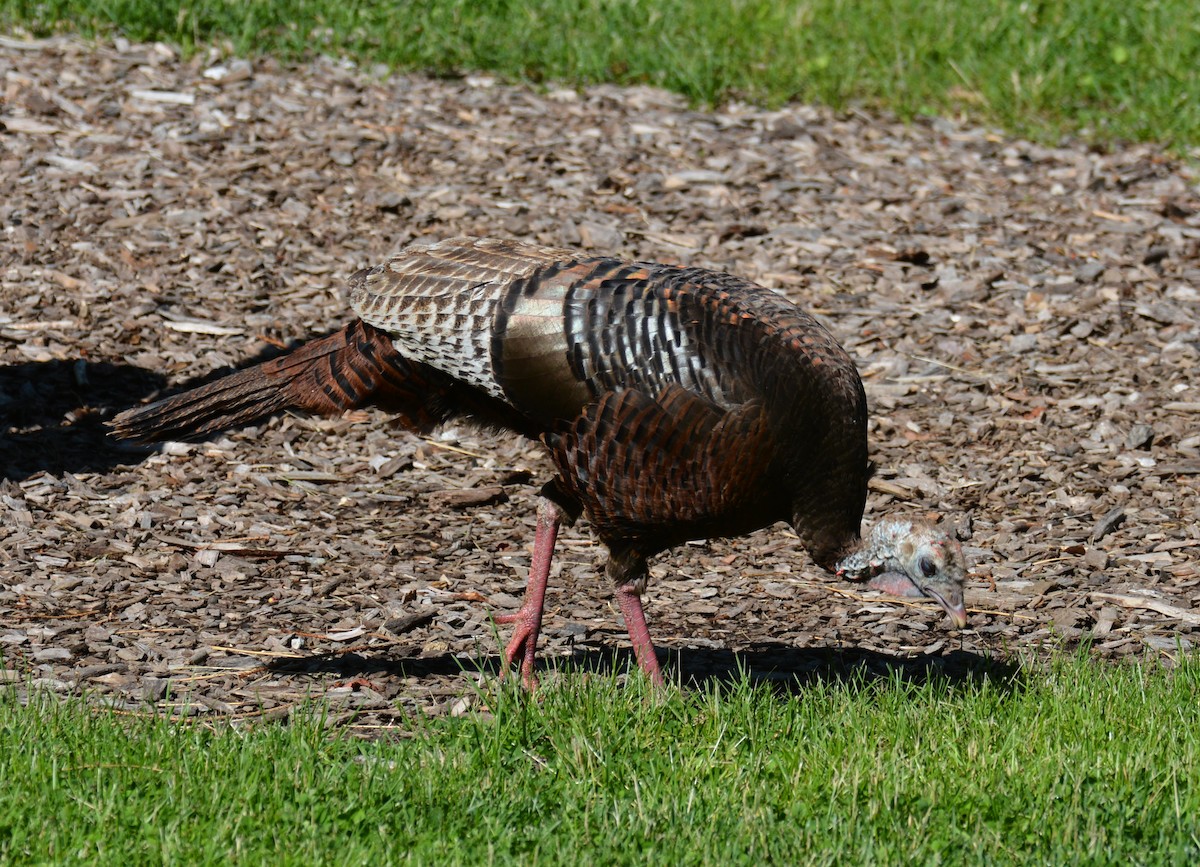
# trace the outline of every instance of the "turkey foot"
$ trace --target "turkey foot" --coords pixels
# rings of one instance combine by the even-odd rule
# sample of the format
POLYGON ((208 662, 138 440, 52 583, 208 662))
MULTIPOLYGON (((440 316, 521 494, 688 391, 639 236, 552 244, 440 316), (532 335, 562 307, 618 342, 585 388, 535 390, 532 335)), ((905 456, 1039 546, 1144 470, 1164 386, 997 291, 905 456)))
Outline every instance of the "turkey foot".
POLYGON ((501 673, 502 680, 510 665, 519 658, 523 685, 530 690, 537 688, 538 682, 535 672, 536 649, 543 613, 544 601, 553 552, 560 525, 568 518, 565 512, 551 500, 544 498, 539 501, 533 555, 526 590, 522 605, 516 612, 493 616, 497 624, 516 624, 513 636, 504 651, 505 668, 501 673))
POLYGON ((655 686, 664 686, 664 679, 647 626, 643 610, 640 591, 635 584, 622 584, 616 588, 616 599, 625 621, 638 663, 645 674, 655 686))

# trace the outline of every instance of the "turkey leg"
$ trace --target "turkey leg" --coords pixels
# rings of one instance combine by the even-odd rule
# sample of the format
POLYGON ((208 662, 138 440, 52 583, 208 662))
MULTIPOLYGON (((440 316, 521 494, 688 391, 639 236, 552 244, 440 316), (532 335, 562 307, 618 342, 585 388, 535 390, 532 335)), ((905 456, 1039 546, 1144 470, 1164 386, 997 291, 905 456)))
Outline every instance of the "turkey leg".
POLYGON ((493 619, 499 624, 516 624, 513 636, 504 651, 505 673, 510 665, 519 658, 522 680, 527 689, 535 689, 538 683, 535 671, 536 649, 543 613, 544 601, 554 547, 561 523, 570 519, 556 503, 544 497, 539 501, 533 555, 526 590, 521 607, 515 613, 496 615, 493 619))
POLYGON ((616 590, 616 599, 625 621, 638 663, 648 678, 657 686, 664 686, 664 680, 647 626, 641 601, 640 583, 626 583, 618 586, 616 590))

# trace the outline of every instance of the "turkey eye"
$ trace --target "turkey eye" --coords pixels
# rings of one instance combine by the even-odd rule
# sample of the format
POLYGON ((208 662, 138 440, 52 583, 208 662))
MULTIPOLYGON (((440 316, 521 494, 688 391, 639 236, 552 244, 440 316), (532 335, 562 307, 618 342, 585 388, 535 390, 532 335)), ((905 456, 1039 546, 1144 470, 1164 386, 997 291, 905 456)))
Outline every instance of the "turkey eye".
POLYGON ((919 567, 923 575, 927 578, 933 577, 937 570, 936 566, 932 559, 928 557, 922 557, 919 561, 919 567))

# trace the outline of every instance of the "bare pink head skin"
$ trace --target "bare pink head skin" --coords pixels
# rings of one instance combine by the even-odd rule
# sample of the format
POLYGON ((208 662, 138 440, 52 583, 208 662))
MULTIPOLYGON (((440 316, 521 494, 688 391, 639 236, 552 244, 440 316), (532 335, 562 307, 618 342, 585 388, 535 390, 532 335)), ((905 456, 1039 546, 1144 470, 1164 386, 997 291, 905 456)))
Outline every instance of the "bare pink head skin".
POLYGON ((963 597, 963 583, 966 570, 964 557, 959 542, 931 524, 907 519, 894 518, 883 520, 876 524, 860 548, 837 563, 837 575, 853 580, 867 580, 869 586, 895 596, 912 598, 927 597, 939 603, 957 628, 964 628, 968 620, 963 597))

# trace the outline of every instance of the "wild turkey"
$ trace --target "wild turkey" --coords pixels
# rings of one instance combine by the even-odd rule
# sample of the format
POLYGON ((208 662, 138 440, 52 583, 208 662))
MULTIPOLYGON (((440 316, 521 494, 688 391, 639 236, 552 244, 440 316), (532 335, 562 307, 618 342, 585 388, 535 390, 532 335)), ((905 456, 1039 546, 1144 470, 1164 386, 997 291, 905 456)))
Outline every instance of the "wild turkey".
POLYGON ((594 257, 512 241, 459 238, 405 249, 385 264, 358 272, 348 282, 355 321, 286 355, 159 402, 122 413, 111 422, 117 436, 136 440, 197 439, 292 408, 330 415, 370 404, 396 414, 407 427, 421 432, 458 417, 543 441, 558 473, 541 491, 529 584, 520 610, 496 620, 516 624, 505 662, 519 659, 523 678, 531 686, 548 574, 558 529, 585 513, 610 554, 606 566, 641 669, 656 683, 663 680, 641 607, 649 557, 688 540, 742 535, 779 521, 789 522, 817 563, 839 575, 900 594, 937 600, 960 629, 967 622, 962 593, 964 562, 959 544, 933 527, 904 519, 882 520, 864 541, 859 535, 869 477, 865 394, 853 361, 825 328, 782 296, 737 277, 712 271, 594 257))

